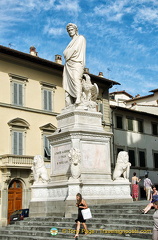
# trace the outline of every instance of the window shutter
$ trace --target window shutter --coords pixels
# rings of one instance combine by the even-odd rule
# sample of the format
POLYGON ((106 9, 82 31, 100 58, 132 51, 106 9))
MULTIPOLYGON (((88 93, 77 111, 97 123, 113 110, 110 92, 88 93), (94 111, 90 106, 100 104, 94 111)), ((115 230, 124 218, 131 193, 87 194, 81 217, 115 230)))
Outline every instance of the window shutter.
POLYGON ((22 93, 23 95, 22 91, 22 87, 24 87, 20 84, 18 84, 19 88, 18 90, 19 94, 19 105, 23 106, 21 105, 23 105, 23 101, 22 100, 23 96, 22 93))
POLYGON ((22 155, 23 153, 23 136, 22 132, 19 132, 19 155, 22 155))
POLYGON ((48 91, 44 90, 44 110, 47 110, 47 92, 48 91))
POLYGON ((17 132, 13 132, 13 154, 17 155, 17 149, 18 139, 17 132))
POLYGON ((13 131, 13 154, 18 155, 22 155, 23 153, 23 134, 24 133, 15 131, 14 133, 13 131))
POLYGON ((49 106, 48 104, 48 110, 51 111, 52 109, 52 92, 50 91, 48 91, 48 102, 49 106))
POLYGON ((18 97, 17 83, 13 83, 13 103, 17 105, 18 103, 17 97, 18 97))
POLYGON ((102 122, 104 119, 103 107, 103 103, 99 102, 98 105, 98 112, 101 112, 102 114, 102 122))
POLYGON ((23 103, 23 85, 18 83, 15 83, 14 81, 13 86, 13 103, 16 105, 21 105, 22 107, 23 103))
POLYGON ((50 144, 48 139, 47 136, 44 136, 44 156, 46 157, 50 157, 50 144))
POLYGON ((51 111, 52 111, 52 92, 47 90, 44 90, 44 110, 51 111))

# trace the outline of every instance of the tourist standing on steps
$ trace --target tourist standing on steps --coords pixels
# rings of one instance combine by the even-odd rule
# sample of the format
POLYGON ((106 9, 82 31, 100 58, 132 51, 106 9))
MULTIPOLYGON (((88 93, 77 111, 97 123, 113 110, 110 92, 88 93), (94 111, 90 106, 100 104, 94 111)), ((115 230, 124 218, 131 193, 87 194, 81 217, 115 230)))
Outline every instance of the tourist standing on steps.
POLYGON ((77 202, 76 205, 78 208, 78 218, 74 221, 77 223, 76 234, 75 233, 75 238, 79 236, 80 226, 81 222, 83 226, 85 231, 85 235, 86 235, 88 231, 87 229, 86 220, 84 220, 82 214, 81 210, 89 208, 88 207, 88 206, 85 200, 83 199, 81 194, 79 193, 77 193, 76 198, 77 202))
POLYGON ((81 98, 82 84, 81 84, 84 71, 85 63, 86 42, 84 36, 78 34, 78 29, 76 25, 72 23, 69 23, 66 28, 69 35, 72 39, 66 48, 63 53, 64 54, 65 62, 63 74, 63 87, 66 92, 65 100, 66 106, 68 106, 72 104, 78 104, 81 102, 81 98))
POLYGON ((151 193, 152 185, 153 185, 151 181, 148 177, 148 174, 145 175, 144 184, 144 189, 146 192, 146 196, 148 201, 149 201, 151 197, 151 193))
POLYGON ((132 182, 132 186, 131 184, 132 190, 132 197, 134 201, 138 201, 139 191, 139 187, 138 183, 142 180, 137 178, 139 177, 137 177, 135 172, 133 173, 132 182))
POLYGON ((158 201, 157 201, 153 203, 153 205, 156 211, 154 212, 153 216, 154 224, 153 231, 152 240, 158 240, 158 201))

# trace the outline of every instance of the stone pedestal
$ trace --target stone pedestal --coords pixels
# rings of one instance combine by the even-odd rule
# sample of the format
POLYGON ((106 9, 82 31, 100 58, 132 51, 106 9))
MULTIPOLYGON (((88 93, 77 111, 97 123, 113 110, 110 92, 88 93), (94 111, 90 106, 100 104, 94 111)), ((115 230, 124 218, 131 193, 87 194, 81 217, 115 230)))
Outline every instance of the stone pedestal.
POLYGON ((111 157, 110 140, 113 133, 105 132, 102 126, 101 113, 94 111, 85 110, 84 108, 72 106, 67 109, 65 109, 57 116, 58 124, 58 128, 55 133, 51 136, 49 138, 51 145, 51 170, 50 181, 45 185, 41 186, 33 185, 32 190, 32 198, 30 206, 31 208, 31 214, 38 215, 39 210, 36 204, 37 203, 44 207, 46 215, 57 213, 62 215, 63 211, 66 214, 71 211, 71 207, 75 205, 76 194, 80 192, 89 204, 103 204, 108 200, 126 202, 132 201, 130 194, 130 185, 129 181, 121 180, 123 181, 113 181, 111 178, 111 157), (77 179, 71 177, 70 164, 68 154, 72 148, 79 150, 81 154, 80 171, 80 177, 77 179), (50 204, 56 208, 49 209, 50 204))

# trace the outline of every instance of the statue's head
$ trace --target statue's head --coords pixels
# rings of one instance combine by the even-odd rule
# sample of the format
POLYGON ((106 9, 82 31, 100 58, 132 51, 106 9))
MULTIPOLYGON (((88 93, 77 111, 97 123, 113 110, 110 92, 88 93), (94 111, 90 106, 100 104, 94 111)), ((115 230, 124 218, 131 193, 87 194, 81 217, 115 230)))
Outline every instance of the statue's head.
POLYGON ((36 155, 34 158, 34 165, 38 166, 42 166, 40 165, 43 164, 44 160, 43 162, 43 157, 40 155, 36 155))
POLYGON ((77 25, 73 24, 74 23, 69 23, 69 25, 68 23, 66 27, 68 34, 69 32, 70 38, 71 36, 71 31, 72 31, 76 34, 74 35, 78 35, 78 30, 77 25))
POLYGON ((121 151, 118 153, 117 162, 124 162, 125 163, 129 161, 129 159, 128 152, 124 151, 121 151))

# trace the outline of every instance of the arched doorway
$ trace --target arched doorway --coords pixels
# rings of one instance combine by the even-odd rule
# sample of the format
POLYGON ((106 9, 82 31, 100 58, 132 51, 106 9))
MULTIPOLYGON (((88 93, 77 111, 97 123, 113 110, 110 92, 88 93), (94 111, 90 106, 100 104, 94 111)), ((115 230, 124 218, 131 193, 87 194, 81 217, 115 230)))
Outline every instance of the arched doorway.
POLYGON ((14 211, 22 208, 22 182, 21 182, 18 180, 14 180, 9 184, 8 193, 8 224, 9 222, 10 216, 14 211))

